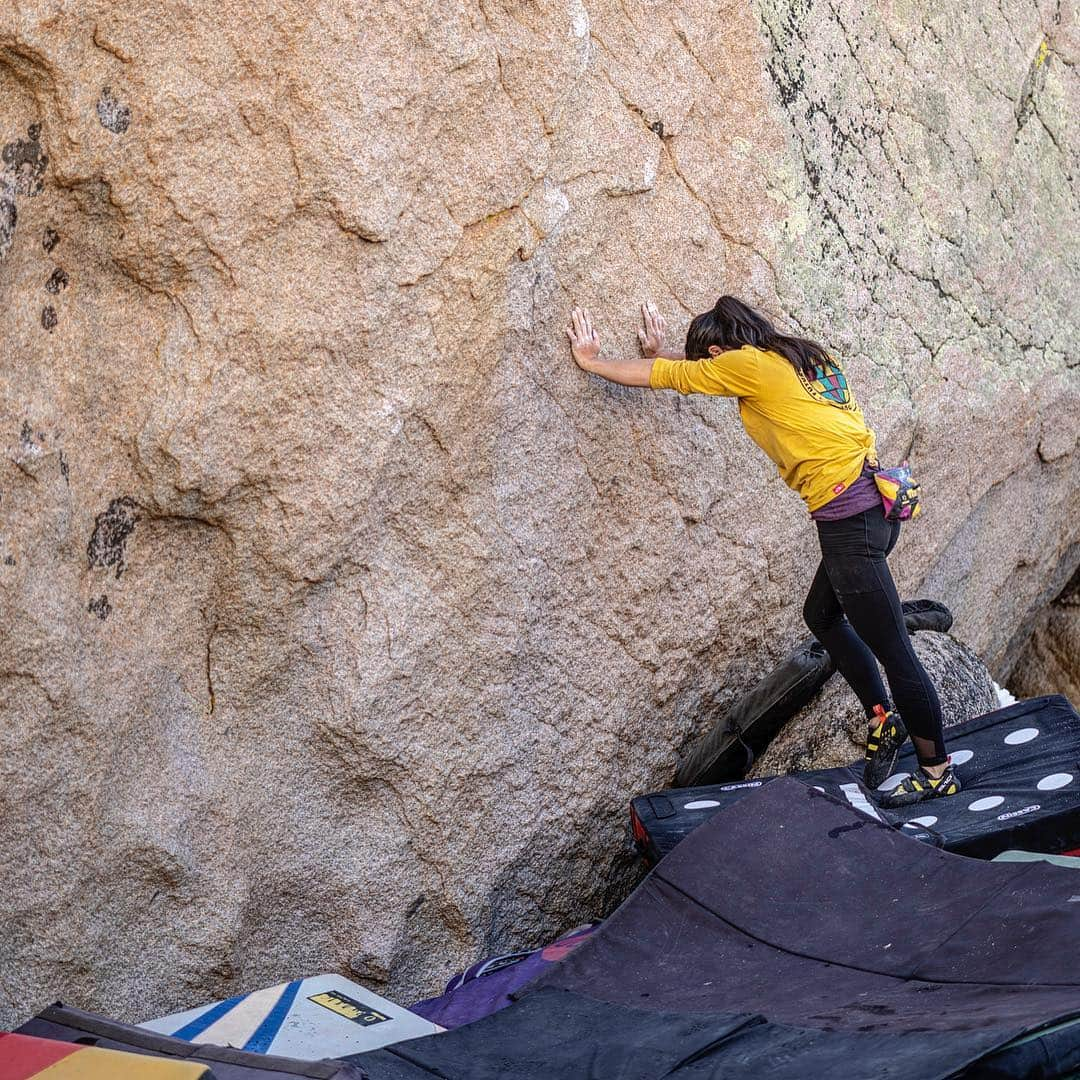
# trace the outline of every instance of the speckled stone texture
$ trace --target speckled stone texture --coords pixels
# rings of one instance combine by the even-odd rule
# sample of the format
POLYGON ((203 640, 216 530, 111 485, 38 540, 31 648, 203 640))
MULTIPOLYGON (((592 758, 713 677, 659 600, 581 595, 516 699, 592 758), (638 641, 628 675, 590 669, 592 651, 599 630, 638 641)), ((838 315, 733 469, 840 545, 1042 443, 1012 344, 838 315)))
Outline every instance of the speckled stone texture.
POLYGON ((1032 696, 1049 693, 1063 693, 1075 703, 1080 703, 1080 572, 1069 583, 1058 598, 1042 613, 1024 651, 1015 664, 1011 682, 1019 696, 1032 696))
POLYGON ((563 332, 572 303, 591 307, 612 351, 634 351, 636 304, 655 300, 679 338, 692 314, 730 290, 826 342, 843 360, 889 462, 911 454, 928 504, 892 557, 902 593, 941 598, 957 615, 955 631, 998 673, 1010 668, 1036 618, 1080 562, 1077 265, 1077 26, 1058 0, 894 4, 608 0, 402 4, 290 0, 26 0, 0 7, 0 310, 5 350, 0 387, 0 896, 0 1022, 11 1023, 56 997, 133 1021, 316 970, 341 970, 404 1002, 427 993, 478 954, 540 941, 620 899, 632 874, 623 839, 628 798, 669 783, 675 749, 805 636, 799 610, 818 558, 807 514, 740 428, 732 402, 608 387, 571 365, 563 332))

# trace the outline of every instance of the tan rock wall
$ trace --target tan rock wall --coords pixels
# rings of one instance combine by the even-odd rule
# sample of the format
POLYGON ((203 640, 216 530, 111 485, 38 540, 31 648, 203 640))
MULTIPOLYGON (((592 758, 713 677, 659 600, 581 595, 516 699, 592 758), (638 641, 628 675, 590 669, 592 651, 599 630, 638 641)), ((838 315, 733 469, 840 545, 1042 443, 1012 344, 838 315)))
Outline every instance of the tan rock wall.
POLYGON ((1076 575, 1061 594, 1038 618, 1033 631, 1014 668, 1011 680, 1019 695, 1030 696, 1052 693, 1064 694, 1074 702, 1080 702, 1080 575, 1076 575))
POLYGON ((31 0, 0 10, 0 297, 5 355, 0 393, 0 697, 0 859, 4 900, 0 1020, 11 1021, 56 997, 134 1020, 304 972, 347 970, 407 1001, 481 951, 532 941, 603 909, 631 875, 621 848, 627 798, 669 779, 674 748, 803 636, 798 610, 815 565, 814 535, 799 504, 741 432, 731 404, 608 387, 575 371, 562 332, 573 302, 593 308, 614 350, 633 349, 635 304, 650 296, 668 313, 676 334, 721 291, 734 291, 824 338, 846 359, 886 454, 912 453, 932 507, 894 556, 903 591, 940 596, 958 615, 956 631, 993 665, 1007 665, 1053 574, 1079 554, 1077 465, 1076 28, 1054 0, 902 5, 616 2, 387 4, 31 0))

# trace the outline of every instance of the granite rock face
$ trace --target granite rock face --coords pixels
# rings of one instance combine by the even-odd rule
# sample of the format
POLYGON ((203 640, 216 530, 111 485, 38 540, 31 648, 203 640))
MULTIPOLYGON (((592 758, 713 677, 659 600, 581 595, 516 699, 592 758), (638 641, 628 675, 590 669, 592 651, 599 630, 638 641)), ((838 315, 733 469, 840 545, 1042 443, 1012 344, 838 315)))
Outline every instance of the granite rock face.
POLYGON ((741 430, 732 403, 604 386, 571 366, 563 332, 572 303, 592 308, 612 351, 635 351, 635 305, 650 297, 668 314, 675 337, 724 290, 826 341, 842 359, 888 460, 912 456, 929 505, 892 557, 902 594, 937 596, 957 614, 956 632, 998 673, 1011 667, 1039 614, 1080 562, 1077 280, 1077 26, 1058 0, 895 4, 609 0, 347 5, 322 0, 25 2, 0 9, 0 301, 5 357, 0 384, 0 875, 0 1022, 8 1024, 56 997, 133 1021, 304 973, 339 969, 407 1002, 483 951, 537 942, 618 900, 633 873, 622 842, 627 799, 668 783, 674 752, 804 636, 799 609, 816 564, 815 537, 801 506, 741 430))
POLYGON ((1027 697, 1050 693, 1064 694, 1075 703, 1080 703, 1080 573, 1069 582, 1058 598, 1041 615, 1024 651, 1018 659, 1013 670, 1011 681, 1017 695, 1027 697))
MULTIPOLYGON (((815 698, 788 721, 755 763, 749 775, 759 777, 799 771, 848 765, 862 757, 866 746, 867 723, 861 705, 848 684, 835 673, 815 698)), ((923 631, 912 636, 913 646, 938 692, 942 707, 943 724, 946 729, 999 707, 993 679, 986 667, 974 652, 951 634, 923 631)))

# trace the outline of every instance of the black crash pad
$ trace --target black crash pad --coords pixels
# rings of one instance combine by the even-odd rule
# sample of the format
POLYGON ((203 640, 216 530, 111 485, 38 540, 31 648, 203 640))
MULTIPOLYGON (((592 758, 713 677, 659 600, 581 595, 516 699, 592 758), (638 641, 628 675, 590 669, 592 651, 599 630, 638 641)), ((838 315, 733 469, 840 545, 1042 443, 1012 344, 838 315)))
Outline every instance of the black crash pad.
MULTIPOLYGON (((1080 846, 1080 715, 1064 696, 1052 695, 1023 701, 970 720, 945 732, 964 789, 959 795, 891 812, 872 806, 869 794, 861 784, 862 761, 849 767, 792 774, 806 784, 817 785, 932 844, 973 857, 990 858, 1012 847, 1058 854, 1080 846)), ((636 844, 650 863, 658 860, 707 819, 751 792, 775 782, 777 777, 684 789, 672 789, 635 798, 632 802, 631 822, 636 844)), ((897 773, 909 772, 914 766, 914 753, 909 741, 899 759, 897 773)))

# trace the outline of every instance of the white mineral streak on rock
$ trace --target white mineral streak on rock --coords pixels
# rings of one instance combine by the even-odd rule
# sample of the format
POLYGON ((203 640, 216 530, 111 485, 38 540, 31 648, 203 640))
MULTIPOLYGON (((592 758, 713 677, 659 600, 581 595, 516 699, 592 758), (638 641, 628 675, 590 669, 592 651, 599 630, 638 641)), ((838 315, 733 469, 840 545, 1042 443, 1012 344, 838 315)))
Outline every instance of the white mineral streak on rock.
POLYGON ((1018 699, 1013 695, 1009 689, 1000 686, 994 681, 993 686, 997 701, 998 706, 1003 708, 1016 703, 1018 699))
POLYGON ((587 37, 590 31, 590 21, 588 12, 582 0, 572 0, 569 6, 571 17, 571 33, 578 38, 587 37))
MULTIPOLYGON (((633 880, 623 841, 628 798, 667 785, 678 750, 801 638, 800 602, 816 565, 814 533, 799 502, 741 430, 732 403, 604 386, 570 364, 564 332, 572 302, 592 308, 611 354, 635 352, 634 312, 647 297, 668 315, 672 343, 720 291, 742 293, 840 352, 890 463, 910 452, 927 498, 925 519, 906 527, 893 561, 903 594, 937 596, 955 609, 957 631, 1005 679, 1037 611, 1059 594, 1078 555, 1080 479, 1075 190, 1077 30, 1055 0, 947 5, 645 3, 348 4, 311 0, 136 5, 29 0, 0 6, 0 426, 0 866, 0 1025, 58 998, 135 1021, 319 970, 345 970, 401 1001, 427 994, 480 953, 525 947, 601 913, 633 880), (59 268, 68 287, 45 290, 59 268)), ((837 752, 840 723, 822 744, 778 744, 776 761, 837 752)))
POLYGON ((570 22, 570 37, 575 40, 579 70, 585 70, 593 54, 593 48, 591 34, 591 22, 589 14, 582 0, 572 0, 569 6, 570 22))
POLYGON ((542 238, 546 238, 554 234, 570 209, 570 202, 564 191, 546 176, 537 188, 533 190, 522 204, 523 210, 542 238))

